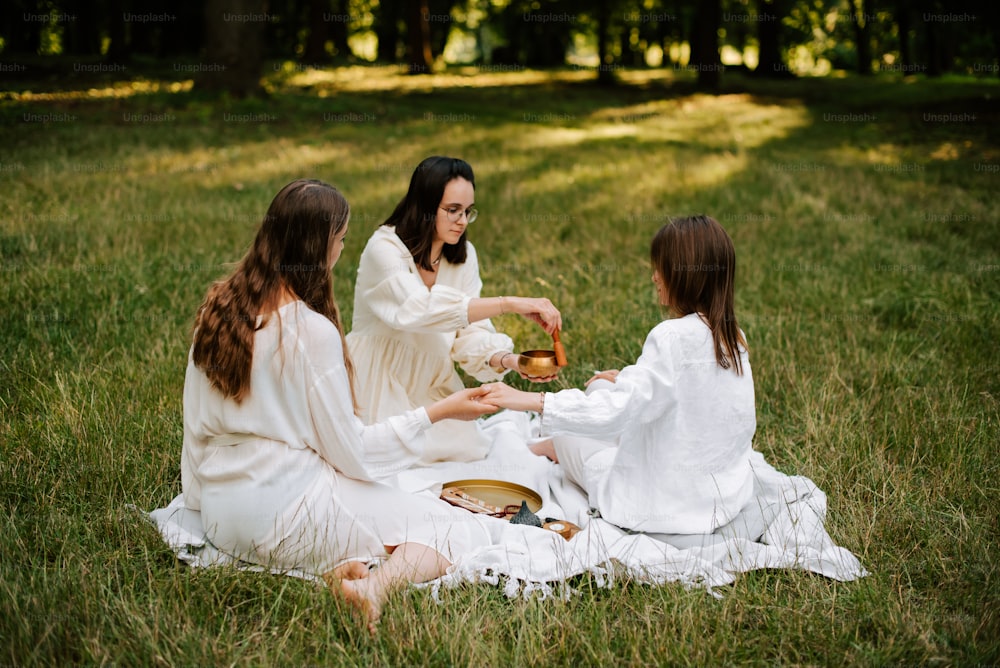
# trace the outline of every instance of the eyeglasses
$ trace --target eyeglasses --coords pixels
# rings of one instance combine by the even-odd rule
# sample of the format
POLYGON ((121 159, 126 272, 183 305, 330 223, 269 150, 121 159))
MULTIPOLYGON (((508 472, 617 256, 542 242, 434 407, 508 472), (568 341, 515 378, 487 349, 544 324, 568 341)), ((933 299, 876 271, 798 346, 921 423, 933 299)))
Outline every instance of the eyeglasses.
POLYGON ((453 223, 459 221, 464 213, 469 224, 474 223, 478 215, 478 211, 474 206, 464 210, 459 207, 450 207, 452 208, 438 207, 442 210, 446 212, 448 221, 453 223))

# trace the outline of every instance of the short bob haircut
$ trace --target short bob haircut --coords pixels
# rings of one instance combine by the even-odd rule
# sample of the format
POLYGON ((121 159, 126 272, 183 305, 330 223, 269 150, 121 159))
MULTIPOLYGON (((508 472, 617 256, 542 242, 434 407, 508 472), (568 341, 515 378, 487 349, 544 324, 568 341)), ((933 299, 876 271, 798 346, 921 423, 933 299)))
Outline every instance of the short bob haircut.
MULTIPOLYGON (((474 173, 470 165, 462 159, 438 156, 432 156, 423 160, 413 172, 407 193, 383 225, 394 226, 397 235, 408 248, 417 266, 429 271, 433 270, 432 259, 430 255, 436 229, 435 221, 445 188, 453 179, 462 178, 469 181, 475 189, 474 173)), ((457 244, 444 244, 443 255, 450 264, 463 264, 467 258, 466 233, 463 233, 457 244)))

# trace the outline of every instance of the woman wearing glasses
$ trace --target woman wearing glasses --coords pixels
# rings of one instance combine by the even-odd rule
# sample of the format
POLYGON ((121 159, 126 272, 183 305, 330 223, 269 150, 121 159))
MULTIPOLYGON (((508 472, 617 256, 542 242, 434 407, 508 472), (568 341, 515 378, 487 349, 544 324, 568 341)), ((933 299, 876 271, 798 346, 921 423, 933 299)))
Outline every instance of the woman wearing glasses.
MULTIPOLYGON (((407 194, 370 238, 360 260, 356 285, 352 329, 346 340, 358 370, 358 401, 363 420, 371 424, 416 407, 428 405, 464 387, 454 367, 455 362, 467 373, 481 382, 500 380, 510 369, 521 373, 511 339, 495 330, 489 318, 514 312, 538 323, 550 334, 561 325, 561 315, 549 299, 513 296, 482 297, 477 254, 466 238, 466 227, 476 220, 474 175, 471 166, 461 159, 435 156, 423 160, 413 173, 407 194)), ((490 444, 474 423, 443 419, 428 430, 422 463, 445 460, 468 461, 484 458, 490 444)), ((540 382, 552 378, 531 378, 540 382)))

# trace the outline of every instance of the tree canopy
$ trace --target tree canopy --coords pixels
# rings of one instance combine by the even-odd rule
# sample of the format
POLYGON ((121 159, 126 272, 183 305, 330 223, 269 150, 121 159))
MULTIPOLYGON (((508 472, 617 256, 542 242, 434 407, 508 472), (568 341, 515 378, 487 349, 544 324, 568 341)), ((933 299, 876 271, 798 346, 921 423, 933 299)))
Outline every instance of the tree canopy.
POLYGON ((693 70, 702 86, 715 87, 727 68, 737 68, 761 77, 821 75, 840 70, 869 74, 882 71, 933 76, 954 72, 996 76, 1000 71, 1000 5, 992 0, 778 0, 242 0, 146 0, 9 0, 0 6, 0 61, 26 56, 67 55, 116 62, 142 57, 203 61, 196 70, 199 87, 250 96, 258 89, 260 71, 266 59, 289 59, 310 67, 365 62, 396 63, 415 76, 450 65, 508 68, 580 67, 593 69, 600 81, 613 82, 615 70, 630 67, 663 67, 693 70))

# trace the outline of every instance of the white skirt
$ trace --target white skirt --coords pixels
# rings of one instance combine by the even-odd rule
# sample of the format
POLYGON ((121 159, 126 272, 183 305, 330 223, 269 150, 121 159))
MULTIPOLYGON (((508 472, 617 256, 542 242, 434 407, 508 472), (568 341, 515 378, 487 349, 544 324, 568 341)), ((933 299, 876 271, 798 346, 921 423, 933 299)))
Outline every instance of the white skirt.
POLYGON ((205 485, 202 490, 201 512, 207 538, 219 549, 239 559, 279 570, 299 569, 321 575, 347 561, 369 561, 387 556, 387 549, 408 542, 430 547, 452 562, 461 555, 491 543, 490 535, 476 516, 438 499, 417 496, 383 484, 356 480, 342 475, 316 456, 318 469, 313 481, 294 502, 280 509, 266 505, 267 492, 250 484, 205 485))

